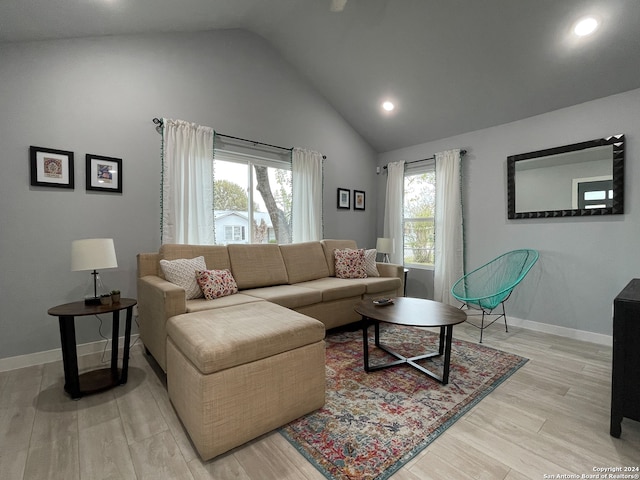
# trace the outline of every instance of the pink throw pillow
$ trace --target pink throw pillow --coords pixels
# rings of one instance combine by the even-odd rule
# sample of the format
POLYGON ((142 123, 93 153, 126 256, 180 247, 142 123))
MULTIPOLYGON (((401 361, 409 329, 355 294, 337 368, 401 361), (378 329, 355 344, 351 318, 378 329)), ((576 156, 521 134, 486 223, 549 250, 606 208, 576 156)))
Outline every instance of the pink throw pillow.
POLYGON ((335 265, 335 276, 338 278, 343 278, 347 279, 352 278, 367 278, 365 263, 365 249, 334 249, 335 265))
POLYGON ((238 288, 234 278, 229 270, 225 269, 223 270, 201 270, 196 272, 196 279, 206 299, 210 300, 234 294, 238 292, 238 288))

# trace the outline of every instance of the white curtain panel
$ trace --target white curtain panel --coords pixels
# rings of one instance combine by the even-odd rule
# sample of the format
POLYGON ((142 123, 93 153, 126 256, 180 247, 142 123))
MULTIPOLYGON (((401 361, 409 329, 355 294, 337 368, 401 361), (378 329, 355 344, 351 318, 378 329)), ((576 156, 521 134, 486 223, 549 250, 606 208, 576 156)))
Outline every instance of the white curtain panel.
POLYGON ((434 300, 451 305, 459 305, 458 301, 451 295, 450 290, 452 286, 463 274, 463 227, 461 185, 461 159, 459 148, 435 154, 436 182, 435 241, 434 300))
POLYGON ((296 243, 321 240, 323 236, 322 203, 323 171, 323 161, 322 154, 314 151, 298 148, 294 148, 292 152, 292 240, 296 243))
POLYGON ((405 161, 389 163, 387 166, 387 181, 384 220, 384 237, 393 239, 394 246, 393 252, 389 256, 391 263, 402 265, 404 264, 403 247, 403 204, 404 182, 404 173, 405 161))
POLYGON ((213 129, 180 120, 163 119, 163 169, 162 192, 162 243, 195 244, 214 244, 213 191, 213 129))

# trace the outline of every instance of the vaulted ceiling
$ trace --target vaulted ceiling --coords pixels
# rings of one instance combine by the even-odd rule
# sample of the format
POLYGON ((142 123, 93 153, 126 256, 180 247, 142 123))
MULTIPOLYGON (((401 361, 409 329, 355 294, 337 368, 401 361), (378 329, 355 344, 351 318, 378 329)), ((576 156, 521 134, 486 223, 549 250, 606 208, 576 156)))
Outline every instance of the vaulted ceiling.
POLYGON ((88 36, 242 28, 262 36, 330 102, 336 110, 379 152, 395 149, 496 125, 640 87, 640 0, 348 0, 340 13, 329 10, 333 0, 1 0, 0 5, 0 43, 88 36), (601 26, 593 35, 580 38, 571 33, 574 22, 586 15, 595 15, 601 26), (379 105, 389 98, 397 107, 390 113, 383 111, 379 105))

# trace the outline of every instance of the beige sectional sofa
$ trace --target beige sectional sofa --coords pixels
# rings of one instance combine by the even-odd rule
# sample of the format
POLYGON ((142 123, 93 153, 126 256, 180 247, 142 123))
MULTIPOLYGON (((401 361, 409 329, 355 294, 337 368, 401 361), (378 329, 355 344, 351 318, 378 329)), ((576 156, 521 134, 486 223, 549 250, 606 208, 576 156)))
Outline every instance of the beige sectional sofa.
POLYGON ((360 320, 352 307, 362 299, 388 296, 402 296, 404 272, 402 266, 377 262, 377 270, 381 276, 358 279, 341 279, 335 277, 334 249, 357 248, 356 242, 349 240, 326 240, 285 245, 267 244, 234 244, 226 246, 186 245, 163 244, 158 253, 142 253, 138 255, 138 317, 140 337, 144 345, 166 373, 166 354, 167 322, 171 317, 182 314, 215 309, 261 301, 267 301, 277 304, 321 321, 327 330, 360 320), (185 290, 165 280, 160 264, 161 259, 172 260, 184 258, 194 258, 203 255, 208 269, 230 269, 240 291, 236 294, 212 300, 201 299, 185 300, 185 290))
POLYGON ((138 254, 138 309, 140 337, 143 343, 166 373, 169 397, 202 459, 208 460, 325 405, 325 361, 324 342, 325 330, 359 320, 354 310, 355 304, 366 298, 401 295, 403 290, 403 268, 397 265, 377 264, 378 276, 345 279, 335 277, 334 250, 356 249, 355 242, 347 240, 325 240, 291 245, 239 245, 219 246, 163 245, 158 253, 138 254), (200 256, 204 256, 207 270, 230 270, 239 292, 209 300, 199 298, 187 300, 185 289, 164 279, 161 260, 181 260, 180 265, 200 256))

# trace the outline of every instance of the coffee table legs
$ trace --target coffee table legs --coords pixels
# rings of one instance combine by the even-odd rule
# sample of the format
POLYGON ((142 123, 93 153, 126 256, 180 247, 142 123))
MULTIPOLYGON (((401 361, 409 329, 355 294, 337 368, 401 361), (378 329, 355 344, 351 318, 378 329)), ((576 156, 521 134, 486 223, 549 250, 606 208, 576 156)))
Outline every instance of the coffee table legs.
POLYGON ((380 322, 363 317, 363 350, 364 368, 366 372, 370 372, 387 368, 402 364, 407 364, 413 367, 445 385, 447 384, 449 376, 453 325, 440 327, 439 344, 438 351, 417 356, 411 357, 406 357, 392 350, 388 347, 380 343, 380 322), (374 345, 399 360, 379 365, 369 365, 369 348, 368 329, 372 323, 374 326, 374 345), (428 358, 442 356, 444 353, 443 370, 442 375, 438 375, 415 362, 428 358))

